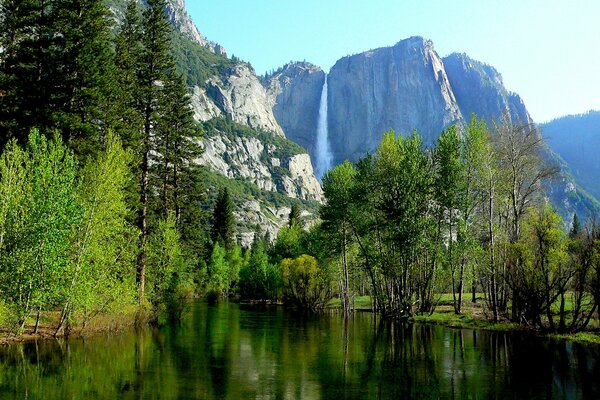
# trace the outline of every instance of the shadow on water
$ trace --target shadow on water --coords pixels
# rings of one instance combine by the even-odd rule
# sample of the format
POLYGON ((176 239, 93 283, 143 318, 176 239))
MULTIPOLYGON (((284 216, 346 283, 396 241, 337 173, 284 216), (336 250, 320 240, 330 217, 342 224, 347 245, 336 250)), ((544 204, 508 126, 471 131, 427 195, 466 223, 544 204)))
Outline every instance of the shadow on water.
POLYGON ((523 334, 509 334, 432 326, 383 322, 370 313, 357 313, 347 318, 337 314, 314 316, 291 314, 278 307, 267 306, 257 307, 226 303, 211 305, 198 302, 182 323, 158 329, 145 329, 111 336, 10 345, 0 348, 0 398, 60 399, 67 398, 160 398, 169 399, 192 398, 225 399, 256 398, 332 398, 361 399, 366 398, 471 399, 559 399, 600 398, 600 347, 546 340, 523 334))

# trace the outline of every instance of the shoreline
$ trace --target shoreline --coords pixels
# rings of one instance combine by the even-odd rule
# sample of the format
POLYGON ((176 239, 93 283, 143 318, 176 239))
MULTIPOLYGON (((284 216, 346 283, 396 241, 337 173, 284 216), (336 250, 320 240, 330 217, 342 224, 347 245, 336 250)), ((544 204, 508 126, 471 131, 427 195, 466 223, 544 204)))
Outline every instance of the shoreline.
POLYGON ((122 332, 148 322, 138 308, 125 313, 106 314, 95 317, 87 326, 76 325, 72 326, 70 331, 67 335, 64 329, 55 335, 57 324, 52 320, 52 316, 45 315, 45 321, 39 323, 38 332, 34 334, 35 324, 26 323, 23 333, 9 335, 8 329, 0 329, 0 346, 7 346, 41 341, 85 337, 122 332))
MULTIPOLYGON (((569 341, 573 343, 600 345, 600 328, 589 328, 583 331, 575 333, 564 333, 546 332, 527 327, 508 321, 502 321, 494 322, 488 319, 483 316, 483 310, 479 304, 474 304, 466 301, 463 305, 463 312, 460 314, 455 314, 451 305, 441 303, 431 315, 415 315, 406 320, 410 323, 417 323, 421 324, 442 326, 455 329, 474 329, 506 333, 511 332, 515 332, 534 335, 540 338, 569 341)), ((356 302, 354 312, 373 312, 369 296, 358 296, 356 302)), ((339 303, 339 299, 334 299, 328 303, 327 309, 332 310, 341 310, 339 303)))
MULTIPOLYGON (((478 313, 472 311, 482 311, 478 308, 466 307, 464 312, 457 315, 448 305, 441 305, 432 315, 417 315, 407 319, 407 323, 442 326, 454 329, 473 329, 505 333, 514 332, 534 335, 540 338, 572 342, 572 343, 600 345, 600 330, 596 328, 574 333, 564 333, 544 332, 506 321, 493 322, 478 313)), ((100 316, 85 328, 78 325, 74 326, 68 336, 63 329, 59 334, 55 336, 56 325, 46 322, 39 325, 37 333, 33 333, 34 324, 27 324, 22 334, 9 336, 7 330, 0 330, 0 346, 29 343, 44 340, 75 338, 117 333, 148 323, 140 318, 140 310, 137 310, 123 314, 108 314, 100 316)), ((284 306, 280 303, 246 302, 233 301, 243 306, 258 307, 277 307, 284 306)), ((372 307, 366 305, 363 298, 352 311, 373 313, 372 307)), ((333 299, 326 307, 327 311, 340 311, 340 305, 335 303, 337 299, 333 299)))

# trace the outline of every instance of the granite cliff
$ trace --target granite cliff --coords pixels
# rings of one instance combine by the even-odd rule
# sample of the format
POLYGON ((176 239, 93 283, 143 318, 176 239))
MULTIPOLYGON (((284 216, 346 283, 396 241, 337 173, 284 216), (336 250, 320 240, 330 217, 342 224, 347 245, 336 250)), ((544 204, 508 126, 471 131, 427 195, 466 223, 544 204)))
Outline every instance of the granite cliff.
POLYGON ((424 136, 426 142, 431 143, 435 140, 443 128, 461 120, 461 114, 444 68, 442 60, 434 50, 432 42, 419 37, 414 37, 401 41, 392 47, 382 48, 340 59, 332 68, 329 75, 329 135, 335 164, 347 159, 355 161, 366 152, 374 151, 379 144, 383 133, 388 130, 393 129, 406 135, 416 129, 424 136))
MULTIPOLYGON (((300 202, 302 209, 311 211, 306 220, 315 219, 318 202, 323 198, 321 188, 314 174, 308 153, 301 147, 287 139, 274 114, 272 96, 262 84, 251 65, 236 58, 229 58, 223 46, 204 38, 187 13, 185 0, 167 0, 165 11, 174 27, 173 42, 173 52, 179 69, 188 83, 192 97, 192 106, 196 120, 203 124, 206 135, 202 143, 204 154, 196 161, 205 167, 206 179, 210 198, 219 186, 229 186, 232 192, 238 218, 238 232, 243 245, 252 243, 254 230, 259 226, 263 233, 268 232, 274 238, 279 227, 286 223, 291 204, 300 202)), ((118 25, 124 14, 126 0, 105 0, 118 25)), ((147 0, 137 0, 143 8, 147 0)))

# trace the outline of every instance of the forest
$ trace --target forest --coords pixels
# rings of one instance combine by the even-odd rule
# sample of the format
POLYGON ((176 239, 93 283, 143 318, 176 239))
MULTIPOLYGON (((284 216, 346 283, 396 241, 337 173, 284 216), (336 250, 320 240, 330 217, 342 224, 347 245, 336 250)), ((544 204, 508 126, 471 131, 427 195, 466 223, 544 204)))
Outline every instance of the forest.
POLYGON ((307 223, 298 204, 291 207, 288 224, 273 239, 258 227, 251 248, 242 248, 237 242, 233 201, 227 187, 221 187, 215 201, 210 201, 198 159, 204 127, 193 119, 187 83, 191 78, 180 71, 163 0, 149 0, 147 9, 130 0, 122 24, 113 35, 105 7, 100 0, 81 2, 65 0, 34 1, 6 0, 1 4, 3 29, 0 38, 0 187, 0 325, 10 334, 22 333, 29 324, 51 323, 55 334, 68 334, 75 326, 84 329, 99 316, 117 314, 132 323, 182 318, 187 300, 201 296, 212 302, 229 299, 251 302, 280 303, 297 310, 319 312, 339 299, 343 314, 352 312, 357 296, 370 296, 373 310, 389 320, 432 314, 449 293, 454 314, 463 314, 467 296, 482 302, 486 319, 512 322, 533 329, 556 332, 577 332, 590 327, 600 301, 600 225, 595 221, 564 221, 545 198, 545 184, 557 171, 541 157, 545 145, 537 128, 503 119, 489 124, 473 115, 469 124, 448 127, 433 146, 426 146, 417 131, 405 137, 392 131, 385 134, 377 151, 354 164, 345 162, 329 171, 322 180, 325 200, 316 223, 307 223))

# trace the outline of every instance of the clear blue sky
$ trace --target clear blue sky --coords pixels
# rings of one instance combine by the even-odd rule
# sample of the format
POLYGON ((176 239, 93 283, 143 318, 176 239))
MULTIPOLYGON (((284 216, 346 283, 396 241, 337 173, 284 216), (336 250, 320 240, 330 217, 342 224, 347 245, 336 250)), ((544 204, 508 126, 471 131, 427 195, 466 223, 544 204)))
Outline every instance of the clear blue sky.
POLYGON ((250 62, 259 74, 278 67, 292 60, 309 61, 327 70, 341 57, 384 46, 390 46, 402 39, 417 35, 431 39, 438 53, 442 56, 457 51, 494 66, 503 76, 506 88, 521 94, 535 122, 543 122, 556 117, 600 108, 600 0, 545 1, 539 0, 244 0, 187 0, 188 11, 201 32, 209 39, 222 44, 229 53, 250 62))

